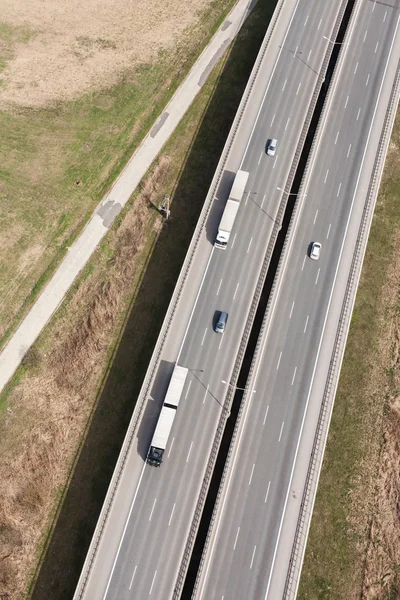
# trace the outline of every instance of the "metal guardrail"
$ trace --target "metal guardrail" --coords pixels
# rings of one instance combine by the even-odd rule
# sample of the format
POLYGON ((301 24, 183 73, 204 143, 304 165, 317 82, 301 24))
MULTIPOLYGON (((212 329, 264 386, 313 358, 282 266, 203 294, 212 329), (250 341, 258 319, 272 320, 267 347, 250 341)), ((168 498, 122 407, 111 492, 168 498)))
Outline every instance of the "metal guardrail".
POLYGON ((374 211, 388 145, 400 96, 400 63, 399 63, 387 111, 370 182, 347 285, 332 356, 322 403, 309 467, 306 480, 286 583, 284 596, 285 600, 292 600, 296 597, 311 519, 327 438, 328 431, 346 342, 352 313, 374 211))
MULTIPOLYGON (((235 386, 243 359, 246 346, 267 274, 275 244, 280 230, 284 213, 286 209, 288 193, 285 192, 282 197, 269 243, 257 285, 238 356, 235 366, 234 375, 229 383, 235 386)), ((200 580, 206 554, 210 541, 222 494, 224 490, 225 482, 230 466, 232 455, 244 408, 247 402, 247 384, 238 414, 220 483, 201 559, 192 597, 196 595, 200 580)), ((326 72, 334 45, 329 45, 322 64, 299 140, 285 187, 290 191, 297 169, 308 131, 322 85, 325 80, 326 72)), ((265 314, 258 338, 247 381, 251 381, 263 334, 268 320, 269 310, 276 286, 281 263, 281 259, 275 276, 265 314)), ((343 1, 331 35, 336 36, 341 24, 342 18, 347 5, 347 0, 343 1)), ((230 392, 228 410, 221 415, 220 425, 224 416, 223 429, 230 412, 233 392, 230 392)), ((215 453, 217 454, 223 434, 223 430, 215 453)), ((199 523, 204 503, 203 502, 198 520, 199 523)), ((174 600, 178 600, 180 596, 174 596, 174 600)), ((215 464, 215 458, 212 464, 212 470, 215 464)), ((283 4, 281 2, 280 11, 283 4)))
MULTIPOLYGON (((167 336, 186 280, 201 236, 203 232, 218 188, 220 184, 226 163, 240 124, 268 45, 285 0, 279 0, 274 16, 273 25, 268 30, 262 49, 257 58, 255 67, 252 72, 252 76, 245 91, 224 149, 224 155, 219 165, 218 174, 210 188, 181 271, 158 339, 139 396, 139 400, 135 408, 107 494, 88 553, 75 594, 74 599, 81 600, 83 596, 111 508, 131 446, 143 413, 144 407, 156 373, 167 336)), ((225 422, 230 410, 226 410, 231 403, 231 397, 228 391, 227 398, 221 416, 216 435, 219 436, 221 424, 225 422)), ((182 569, 177 581, 182 584, 182 569)), ((185 556, 187 556, 189 546, 186 546, 185 556)), ((197 519, 198 507, 195 514, 197 519)), ((195 539, 192 533, 191 540, 195 539)), ((214 456, 213 450, 210 455, 214 456)))

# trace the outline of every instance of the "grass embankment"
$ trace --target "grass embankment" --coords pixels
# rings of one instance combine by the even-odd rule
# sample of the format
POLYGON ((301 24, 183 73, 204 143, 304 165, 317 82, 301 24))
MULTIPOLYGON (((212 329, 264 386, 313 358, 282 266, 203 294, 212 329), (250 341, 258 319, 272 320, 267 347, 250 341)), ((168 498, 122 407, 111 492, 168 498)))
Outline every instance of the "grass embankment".
POLYGON ((22 597, 29 580, 37 580, 31 596, 36 600, 52 598, 69 600, 72 596, 148 362, 194 228, 228 132, 276 1, 261 1, 246 23, 232 49, 220 62, 141 187, 124 210, 68 296, 56 316, 27 356, 12 385, 2 398, 4 410, 0 419, 0 448, 4 486, 0 493, 0 538, 6 556, 0 565, 0 592, 12 593, 13 600, 22 597), (172 196, 171 218, 163 227, 155 208, 167 192, 172 196), (34 576, 37 562, 43 560, 38 578, 34 576))
MULTIPOLYGON (((73 102, 65 103, 58 102, 49 107, 35 109, 19 107, 0 111, 0 199, 2 207, 0 214, 0 304, 0 347, 4 343, 33 302, 61 260, 67 248, 82 229, 103 195, 127 161, 182 80, 228 9, 234 4, 234 0, 215 0, 199 13, 195 23, 184 33, 173 51, 160 51, 154 63, 142 64, 126 73, 119 84, 102 91, 88 94, 73 102)), ((16 45, 27 43, 34 34, 22 28, 13 28, 0 23, 0 72, 11 58, 16 45)), ((158 48, 158 39, 153 42, 158 48)))
POLYGON ((400 343, 400 115, 398 114, 394 129, 375 212, 345 354, 311 526, 299 593, 299 600, 311 599, 316 600, 394 600, 400 598, 400 524, 399 520, 400 476, 400 343))

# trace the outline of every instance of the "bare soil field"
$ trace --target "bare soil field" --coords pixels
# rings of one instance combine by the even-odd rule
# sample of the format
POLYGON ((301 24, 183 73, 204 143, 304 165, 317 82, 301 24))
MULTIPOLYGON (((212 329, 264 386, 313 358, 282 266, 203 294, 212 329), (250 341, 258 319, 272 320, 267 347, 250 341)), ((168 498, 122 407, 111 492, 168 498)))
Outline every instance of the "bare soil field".
POLYGON ((5 0, 1 3, 0 26, 0 250, 0 346, 30 306, 74 238, 84 226, 90 214, 162 109, 210 36, 215 26, 235 0, 189 0, 183 3, 176 0, 104 0, 83 2, 58 0, 5 0))
POLYGON ((129 2, 122 0, 67 0, 32 0, 25 2, 10 0, 2 0, 0 34, 6 54, 1 75, 0 108, 19 107, 39 108, 74 99, 89 91, 95 91, 115 85, 127 71, 141 64, 154 62, 160 53, 170 50, 183 43, 183 39, 198 17, 198 13, 210 4, 210 0, 188 0, 181 2, 174 0, 136 0, 129 2))
POLYGON ((373 221, 347 345, 310 532, 299 592, 299 599, 360 600, 397 600, 400 595, 400 323, 400 112, 396 120, 373 221))

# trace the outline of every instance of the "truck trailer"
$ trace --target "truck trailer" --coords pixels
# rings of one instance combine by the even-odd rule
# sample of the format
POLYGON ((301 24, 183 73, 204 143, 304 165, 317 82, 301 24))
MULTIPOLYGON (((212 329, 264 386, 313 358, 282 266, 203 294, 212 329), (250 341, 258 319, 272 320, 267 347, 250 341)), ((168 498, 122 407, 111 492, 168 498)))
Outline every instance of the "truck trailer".
POLYGON ((226 205, 219 225, 218 232, 215 242, 215 247, 221 249, 226 249, 229 239, 239 208, 241 199, 242 199, 249 175, 249 173, 245 171, 239 170, 236 175, 234 180, 228 200, 226 205))
POLYGON ((156 466, 160 466, 163 461, 163 455, 166 448, 184 386, 188 373, 188 369, 184 367, 176 365, 173 372, 163 404, 150 446, 147 457, 147 462, 151 465, 156 466))

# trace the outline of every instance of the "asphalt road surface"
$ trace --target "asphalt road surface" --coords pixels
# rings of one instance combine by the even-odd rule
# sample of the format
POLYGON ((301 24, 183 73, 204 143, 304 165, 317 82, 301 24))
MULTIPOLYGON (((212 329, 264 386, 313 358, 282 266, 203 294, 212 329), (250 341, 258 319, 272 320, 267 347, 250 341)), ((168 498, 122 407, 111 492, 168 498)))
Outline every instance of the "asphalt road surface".
POLYGON ((399 13, 390 3, 363 2, 360 9, 346 52, 346 59, 337 81, 330 109, 317 154, 300 219, 289 248, 287 266, 282 281, 273 319, 251 398, 242 437, 221 516, 217 521, 216 536, 203 571, 203 579, 197 594, 198 599, 232 600, 242 598, 258 600, 267 598, 272 567, 297 444, 318 357, 332 291, 334 284, 366 149, 373 145, 372 152, 376 151, 378 140, 369 138, 386 66, 398 28, 399 13), (309 243, 316 240, 323 244, 319 261, 312 261, 308 255, 309 243))
MULTIPOLYGON (((235 144, 242 144, 244 157, 242 168, 251 172, 232 236, 226 251, 212 250, 177 362, 190 370, 174 424, 163 465, 159 469, 144 465, 138 486, 134 493, 117 554, 110 556, 106 548, 99 548, 90 583, 86 590, 86 597, 116 599, 153 597, 162 600, 171 597, 224 398, 227 388, 223 381, 229 381, 281 195, 277 187, 284 187, 317 78, 329 41, 341 1, 299 0, 293 19, 285 37, 270 83, 265 82, 266 92, 251 139, 237 140, 235 144), (216 311, 228 311, 229 317, 225 333, 221 336, 213 332, 213 321, 216 311), (265 152, 266 140, 272 136, 279 139, 276 157, 268 157, 265 152)), ((164 376, 164 384, 159 386, 156 393, 162 397, 169 380, 164 376)), ((168 334, 174 337, 174 325, 168 334)), ((152 430, 147 433, 150 441, 152 430)))

